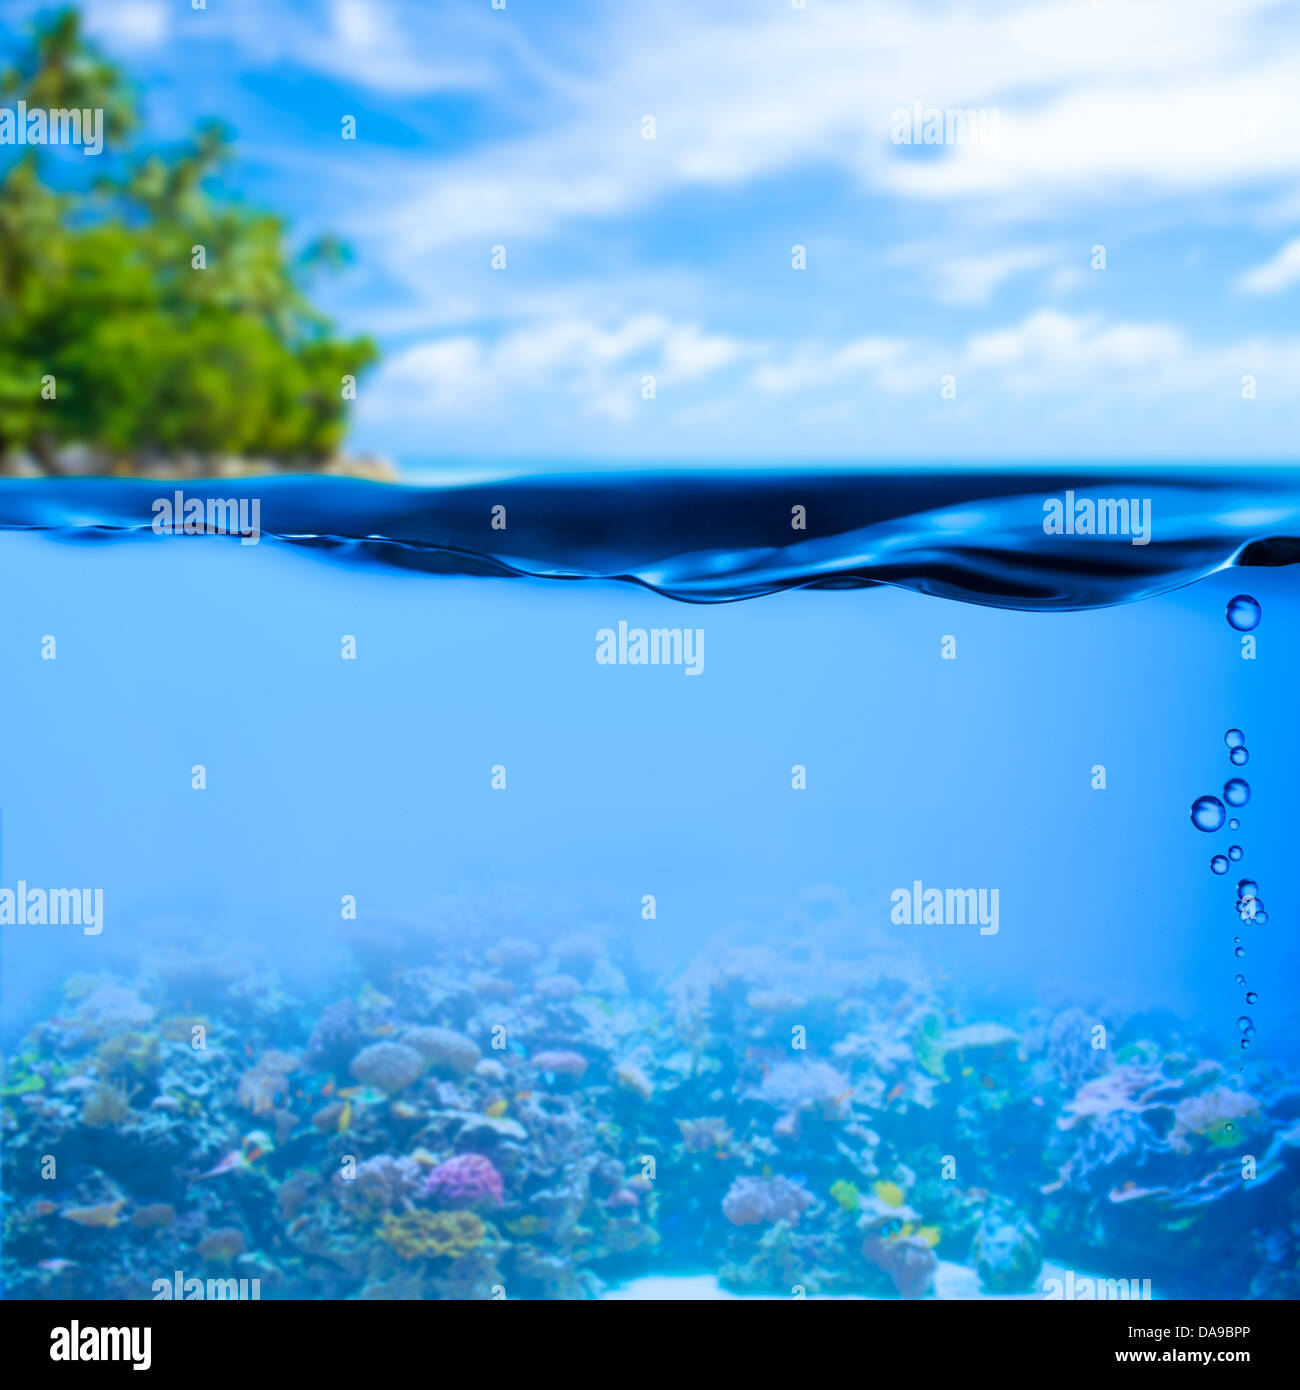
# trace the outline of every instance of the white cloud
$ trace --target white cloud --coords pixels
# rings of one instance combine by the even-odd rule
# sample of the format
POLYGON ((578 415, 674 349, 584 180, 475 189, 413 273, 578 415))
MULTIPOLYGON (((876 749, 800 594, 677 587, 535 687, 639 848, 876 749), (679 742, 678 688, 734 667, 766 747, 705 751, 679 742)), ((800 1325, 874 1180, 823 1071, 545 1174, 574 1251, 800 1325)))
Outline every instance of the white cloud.
POLYGON ((1251 270, 1239 278, 1238 287, 1251 294, 1277 294, 1300 282, 1300 238, 1296 238, 1283 247, 1272 260, 1251 270))
POLYGON ((1300 338, 1254 338, 1220 347, 1192 343, 1178 327, 1160 322, 1109 322, 1099 313, 1072 315, 1042 309, 1007 327, 973 333, 953 349, 936 342, 867 339, 845 345, 803 344, 783 358, 764 361, 749 374, 752 389, 767 395, 831 395, 868 390, 885 395, 937 396, 943 375, 956 375, 960 399, 973 390, 983 397, 1055 396, 1058 400, 1197 396, 1209 393, 1226 401, 1237 399, 1241 376, 1248 373, 1266 380, 1268 396, 1300 398, 1300 338))
POLYGON ((1300 59, 1300 26, 1286 20, 1277 0, 1131 0, 1096 10, 1082 0, 1037 0, 1036 4, 862 5, 819 0, 805 12, 724 7, 707 18, 686 4, 613 11, 618 29, 600 34, 606 69, 571 87, 564 102, 523 137, 499 140, 438 166, 375 168, 375 181, 386 188, 381 220, 398 256, 415 257, 447 244, 553 234, 571 220, 607 218, 645 208, 674 190, 699 183, 734 184, 815 164, 835 165, 864 186, 910 198, 986 197, 1041 215, 1067 194, 1096 195, 1124 179, 1127 197, 1245 187, 1263 181, 1300 182, 1300 105, 1292 98, 1300 59), (1000 147, 989 154, 960 146, 923 160, 889 143, 890 113, 918 101, 936 108, 994 107, 1000 114, 1000 147), (641 116, 656 116, 657 139, 640 140, 641 116))
POLYGON ((890 262, 911 268, 917 274, 919 290, 941 303, 963 307, 985 305, 1001 287, 1016 276, 1045 267, 1055 256, 1049 248, 1033 246, 1014 246, 985 253, 970 253, 957 245, 936 243, 907 246, 890 256, 890 262))
POLYGON ((466 333, 414 344, 383 365, 363 394, 363 413, 425 417, 442 415, 482 417, 486 431, 493 423, 487 407, 517 408, 520 400, 563 397, 588 413, 626 419, 639 407, 642 376, 655 375, 657 386, 689 386, 738 361, 753 349, 728 336, 702 332, 696 324, 676 324, 657 314, 643 314, 607 328, 589 319, 561 318, 531 323, 490 340, 466 333))
POLYGON ((169 18, 167 8, 160 0, 120 0, 110 8, 91 13, 88 19, 87 30, 98 40, 129 50, 150 48, 159 44, 167 37, 169 30, 169 18))

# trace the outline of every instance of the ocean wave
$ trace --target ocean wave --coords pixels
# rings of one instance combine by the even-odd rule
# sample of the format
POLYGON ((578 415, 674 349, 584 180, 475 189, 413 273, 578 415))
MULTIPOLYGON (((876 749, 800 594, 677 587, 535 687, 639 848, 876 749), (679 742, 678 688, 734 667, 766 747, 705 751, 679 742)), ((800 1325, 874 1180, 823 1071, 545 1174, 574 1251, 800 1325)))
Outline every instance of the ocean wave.
POLYGON ((75 542, 116 539, 177 540, 156 530, 161 502, 227 500, 256 503, 258 537, 322 551, 341 561, 451 574, 632 582, 672 598, 695 603, 729 602, 791 589, 892 585, 967 602, 1026 610, 1086 609, 1133 601, 1188 584, 1229 566, 1284 565, 1300 561, 1300 468, 1241 469, 1226 467, 1132 472, 894 468, 854 471, 585 472, 417 485, 295 475, 214 481, 87 478, 7 480, 0 485, 0 530, 44 532, 75 542))

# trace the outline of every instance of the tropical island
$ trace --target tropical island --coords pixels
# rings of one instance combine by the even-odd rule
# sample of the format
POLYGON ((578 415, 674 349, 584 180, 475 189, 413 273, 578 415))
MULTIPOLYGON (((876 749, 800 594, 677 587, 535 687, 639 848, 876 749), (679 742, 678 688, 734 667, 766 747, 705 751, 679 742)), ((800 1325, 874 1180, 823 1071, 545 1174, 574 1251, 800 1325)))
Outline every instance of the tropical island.
POLYGON ((379 355, 370 338, 340 339, 306 295, 311 275, 344 262, 347 253, 328 237, 293 255, 282 218, 231 199, 219 188, 217 174, 232 154, 232 133, 219 122, 203 123, 180 150, 158 150, 143 143, 136 94, 125 74, 84 36, 78 12, 68 8, 36 21, 24 51, 0 72, 0 107, 12 111, 0 160, 0 476, 112 475, 181 478, 312 471, 392 478, 395 468, 382 459, 347 457, 341 450, 357 380, 379 355), (104 151, 87 176, 50 148, 54 133, 80 132, 79 112, 93 121, 104 151))

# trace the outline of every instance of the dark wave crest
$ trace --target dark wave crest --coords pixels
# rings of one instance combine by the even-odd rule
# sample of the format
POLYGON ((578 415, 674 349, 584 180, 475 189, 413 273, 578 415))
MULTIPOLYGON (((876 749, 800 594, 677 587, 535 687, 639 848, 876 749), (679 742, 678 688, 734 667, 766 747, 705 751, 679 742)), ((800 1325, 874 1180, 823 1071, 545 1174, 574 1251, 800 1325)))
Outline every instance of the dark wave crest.
POLYGON ((0 530, 42 531, 73 541, 135 538, 176 545, 178 537, 154 533, 155 501, 174 497, 257 501, 261 537, 327 552, 342 561, 455 574, 631 581, 676 599, 700 603, 732 601, 799 587, 832 588, 887 584, 974 603, 1030 610, 1082 609, 1127 602, 1182 586, 1231 565, 1287 565, 1300 560, 1300 468, 1225 468, 1161 468, 1134 472, 901 468, 830 472, 751 471, 574 473, 424 485, 287 475, 234 480, 44 479, 0 482, 0 530), (1054 505, 1082 522, 1088 505, 1112 502, 1099 511, 1121 534, 1050 533, 1054 505))

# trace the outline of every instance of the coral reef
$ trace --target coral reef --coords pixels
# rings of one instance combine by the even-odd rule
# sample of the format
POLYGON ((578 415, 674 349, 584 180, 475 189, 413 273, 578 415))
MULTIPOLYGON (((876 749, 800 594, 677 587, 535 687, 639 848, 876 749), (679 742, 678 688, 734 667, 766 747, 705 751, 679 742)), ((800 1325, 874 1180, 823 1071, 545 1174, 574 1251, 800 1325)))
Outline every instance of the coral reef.
POLYGON ((1 1106, 5 1292, 15 1298, 147 1297, 157 1270, 212 1269, 262 1279, 263 1298, 371 1298, 588 1298, 635 1274, 711 1267, 735 1290, 926 1297, 941 1257, 973 1268, 989 1293, 1032 1290, 1045 1254, 1081 1269, 1142 1268, 1169 1291, 1195 1296, 1293 1297, 1300 1244, 1300 1097, 1276 1068, 1226 1066, 1154 1015, 1116 1014, 1110 1048, 1097 1045, 1101 1003, 1058 1001, 993 1020, 900 948, 869 939, 842 903, 783 928, 779 946, 721 942, 659 980, 601 933, 565 925, 531 934, 376 921, 348 934, 349 967, 301 998, 265 959, 158 951, 137 972, 72 977, 7 1058, 1 1106))

